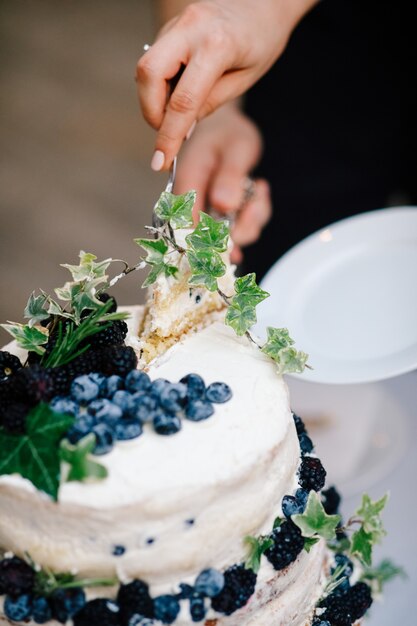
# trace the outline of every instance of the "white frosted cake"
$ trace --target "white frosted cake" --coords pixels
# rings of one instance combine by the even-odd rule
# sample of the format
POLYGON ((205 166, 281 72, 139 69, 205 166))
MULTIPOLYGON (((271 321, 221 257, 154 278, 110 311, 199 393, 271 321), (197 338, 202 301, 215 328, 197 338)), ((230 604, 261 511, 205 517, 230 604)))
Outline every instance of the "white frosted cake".
MULTIPOLYGON (((191 238, 178 235, 176 243, 170 221, 157 240, 137 240, 147 252, 153 278, 147 305, 116 310, 115 300, 100 288, 114 285, 104 274, 110 260, 96 264, 94 256, 82 252, 80 266, 67 266, 74 278, 56 293, 72 306, 64 308, 47 295, 31 296, 25 311, 30 323, 7 327, 29 354, 14 342, 0 352, 0 623, 94 626, 159 626, 163 624, 217 626, 352 626, 372 603, 370 587, 360 579, 362 568, 354 565, 355 555, 337 511, 340 498, 333 488, 322 492, 326 474, 301 419, 291 413, 287 387, 281 374, 305 363, 306 354, 296 352, 286 329, 268 329, 268 341, 262 345, 249 332, 256 304, 266 297, 251 275, 235 280, 227 258, 227 231, 204 215, 191 238), (129 313, 126 328, 122 313, 129 313)), ((364 533, 371 518, 373 526, 367 537, 376 540, 381 506, 368 500, 357 514, 364 533)), ((186 205, 187 198, 171 196, 171 207, 186 205)))

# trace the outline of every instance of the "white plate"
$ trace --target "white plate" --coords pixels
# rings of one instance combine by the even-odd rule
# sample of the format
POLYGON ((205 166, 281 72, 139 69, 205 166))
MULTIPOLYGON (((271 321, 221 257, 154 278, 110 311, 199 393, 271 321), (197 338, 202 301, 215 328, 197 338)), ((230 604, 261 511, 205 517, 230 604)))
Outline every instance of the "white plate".
POLYGON ((377 381, 417 369, 417 207, 400 207, 369 212, 340 221, 308 237, 285 254, 271 269, 262 282, 262 287, 272 295, 258 307, 258 323, 254 331, 265 337, 265 326, 288 327, 297 347, 310 355, 309 362, 314 369, 306 369, 302 376, 304 380, 328 383, 353 383, 377 381))

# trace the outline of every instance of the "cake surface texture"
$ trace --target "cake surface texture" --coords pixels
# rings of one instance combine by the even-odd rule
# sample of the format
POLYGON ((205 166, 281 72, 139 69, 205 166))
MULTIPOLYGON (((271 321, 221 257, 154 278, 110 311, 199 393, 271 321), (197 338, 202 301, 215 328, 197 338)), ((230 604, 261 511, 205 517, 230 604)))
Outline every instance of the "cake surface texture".
MULTIPOLYGON (((217 380, 226 382, 234 392, 231 401, 216 406, 215 415, 201 424, 185 420, 181 432, 172 437, 160 437, 150 429, 133 441, 120 443, 101 460, 108 470, 108 478, 100 482, 68 482, 61 485, 59 503, 52 502, 20 476, 0 476, 0 545, 22 558, 27 552, 38 565, 56 572, 72 571, 81 577, 115 576, 123 583, 139 578, 148 582, 152 596, 175 593, 180 582, 192 584, 199 572, 207 568, 225 569, 244 560, 243 537, 270 533, 275 518, 280 514, 283 495, 296 491, 300 451, 286 386, 270 359, 245 337, 240 338, 220 321, 187 336, 148 366, 150 379, 164 378, 177 381, 190 372, 196 372, 209 384, 217 380), (124 547, 123 556, 114 556, 114 546, 124 547)), ((266 558, 262 563, 254 594, 246 606, 228 616, 208 615, 208 624, 301 625, 307 623, 322 588, 324 565, 324 549, 321 541, 310 553, 304 551, 287 569, 276 572, 266 558)), ((131 334, 136 335, 134 326, 141 322, 140 307, 132 309, 131 334)), ((176 621, 179 625, 191 624, 188 610, 184 606, 176 621)), ((93 589, 92 595, 109 595, 109 589, 93 589)))

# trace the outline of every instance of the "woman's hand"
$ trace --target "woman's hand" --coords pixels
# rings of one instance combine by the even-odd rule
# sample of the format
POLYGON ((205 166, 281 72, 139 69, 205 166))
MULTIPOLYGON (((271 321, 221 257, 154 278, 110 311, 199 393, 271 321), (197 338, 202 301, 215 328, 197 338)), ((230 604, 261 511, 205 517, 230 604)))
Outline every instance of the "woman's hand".
POLYGON ((269 187, 266 181, 259 179, 255 181, 254 195, 242 206, 244 195, 244 184, 248 175, 260 158, 262 147, 261 136, 256 126, 232 103, 228 103, 212 115, 199 123, 191 139, 184 144, 178 165, 175 189, 175 193, 183 193, 192 188, 197 190, 196 212, 211 208, 218 212, 235 218, 232 230, 232 238, 235 245, 231 259, 238 264, 242 259, 240 247, 255 242, 271 215, 271 205, 269 187))
POLYGON ((165 25, 154 44, 140 59, 137 66, 137 77, 140 102, 145 119, 158 131, 152 165, 155 170, 168 169, 182 142, 195 122, 246 91, 270 68, 283 51, 294 27, 302 16, 318 0, 223 0, 202 0, 189 4, 180 14, 165 25), (169 96, 168 83, 185 67, 182 75, 173 92, 169 96))

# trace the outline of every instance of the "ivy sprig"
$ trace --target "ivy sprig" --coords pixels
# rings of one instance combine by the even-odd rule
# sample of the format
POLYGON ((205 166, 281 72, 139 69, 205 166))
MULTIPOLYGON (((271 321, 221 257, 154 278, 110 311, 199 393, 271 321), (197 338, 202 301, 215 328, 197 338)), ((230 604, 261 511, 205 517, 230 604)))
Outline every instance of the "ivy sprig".
POLYGON ((301 373, 307 365, 308 355, 301 351, 297 351, 294 347, 294 341, 290 336, 287 328, 279 328, 267 327, 267 340, 262 349, 263 352, 277 363, 279 373, 301 373))
MULTIPOLYGON (((341 515, 331 515, 327 514, 319 496, 315 491, 311 490, 309 494, 304 512, 300 514, 295 514, 290 517, 295 525, 299 527, 304 538, 317 540, 321 538, 330 541, 336 537, 336 529, 340 523, 341 519, 341 515)), ((310 541, 309 547, 311 550, 311 543, 310 541)))
POLYGON ((60 481, 60 465, 59 442, 74 422, 75 418, 72 416, 56 413, 46 403, 40 403, 29 412, 26 418, 26 432, 22 435, 16 435, 10 434, 0 427, 0 475, 7 474, 19 474, 30 481, 38 489, 50 495, 53 500, 57 500, 60 481))
POLYGON ((381 518, 381 514, 388 500, 388 493, 379 500, 372 501, 368 494, 363 494, 361 506, 357 510, 354 516, 347 522, 346 529, 351 530, 355 525, 359 525, 358 529, 354 531, 351 537, 350 553, 355 556, 366 566, 371 566, 372 562, 372 558, 373 546, 381 541, 386 534, 381 518))
POLYGON ((69 589, 81 587, 83 588, 101 586, 114 586, 118 584, 118 578, 78 578, 73 574, 69 572, 59 573, 55 573, 47 567, 39 569, 29 555, 25 555, 30 564, 36 571, 34 589, 36 595, 45 596, 50 596, 59 589, 69 589))
POLYGON ((245 536, 244 541, 247 547, 247 555, 245 561, 245 569, 251 569, 256 573, 260 570, 261 557, 273 544, 273 539, 268 536, 261 536, 257 537, 251 536, 245 536))
POLYGON ((400 577, 404 579, 408 577, 403 567, 395 565, 390 559, 384 559, 376 567, 365 567, 360 579, 370 585, 373 593, 377 595, 382 593, 385 585, 395 578, 400 577))
POLYGON ((96 437, 94 433, 90 433, 73 445, 67 439, 63 439, 60 444, 60 456, 61 460, 68 464, 70 468, 65 481, 78 481, 82 482, 88 480, 101 480, 109 476, 106 467, 92 459, 91 455, 96 445, 96 437))

